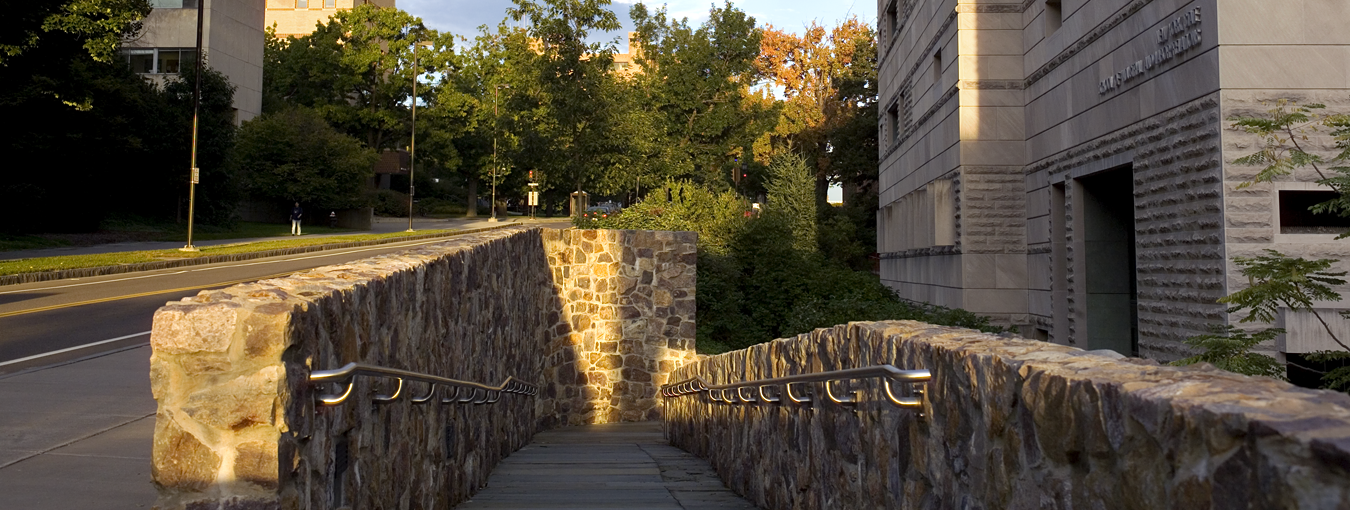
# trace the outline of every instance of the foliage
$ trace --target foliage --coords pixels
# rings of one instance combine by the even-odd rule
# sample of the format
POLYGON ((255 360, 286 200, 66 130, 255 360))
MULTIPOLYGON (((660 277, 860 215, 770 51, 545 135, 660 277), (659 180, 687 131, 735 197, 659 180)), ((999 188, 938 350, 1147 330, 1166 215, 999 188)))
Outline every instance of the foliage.
POLYGON ((856 271, 819 253, 814 243, 798 240, 796 230, 814 233, 814 225, 804 229, 799 220, 815 221, 810 175, 800 160, 783 159, 778 171, 786 178, 798 181, 770 201, 771 208, 758 218, 748 215, 749 203, 731 191, 715 192, 687 181, 672 181, 648 195, 646 199, 606 218, 573 220, 579 228, 647 229, 695 231, 699 234, 698 322, 697 339, 700 352, 711 353, 722 352, 849 321, 907 319, 1000 332, 985 319, 972 313, 901 300, 870 273, 856 271), (810 208, 771 207, 791 200, 808 204, 810 208))
MULTIPOLYGON (((1230 119, 1234 128, 1259 136, 1261 140, 1258 151, 1234 161, 1239 164, 1262 167, 1251 181, 1240 184, 1239 189, 1292 174, 1299 168, 1310 167, 1321 177, 1317 182, 1333 189, 1338 198, 1312 207, 1314 213, 1350 214, 1350 204, 1345 193, 1350 182, 1350 168, 1332 167, 1338 175, 1329 178, 1321 167, 1350 159, 1350 138, 1347 134, 1350 118, 1342 115, 1322 115, 1323 104, 1299 105, 1282 99, 1263 117, 1235 117, 1230 119), (1341 153, 1329 158, 1305 148, 1314 136, 1321 136, 1328 127, 1341 153)), ((1292 258, 1274 250, 1265 250, 1265 254, 1254 257, 1235 257, 1234 262, 1248 279, 1248 287, 1218 300, 1229 305, 1228 313, 1248 312, 1238 322, 1272 323, 1282 308, 1311 313, 1329 336, 1343 350, 1318 352, 1309 357, 1315 362, 1350 361, 1350 349, 1314 307, 1314 301, 1339 301, 1342 296, 1331 287, 1345 285, 1345 271, 1329 271, 1336 260, 1292 258)), ((1204 350, 1201 354, 1175 362, 1182 365, 1207 360, 1225 369, 1256 375, 1282 376, 1283 370, 1275 361, 1249 351, 1283 332, 1278 328, 1269 328, 1253 334, 1229 326, 1210 335, 1192 337, 1187 343, 1204 350)), ((1350 364, 1323 372, 1323 386, 1350 391, 1350 364)))
MULTIPOLYGON (((89 58, 78 39, 51 36, 7 63, 5 70, 30 79, 0 81, 0 118, 13 119, 19 128, 0 140, 0 147, 22 160, 33 161, 56 171, 31 170, 11 173, 0 185, 0 214, 28 217, 30 221, 5 223, 0 230, 43 232, 96 230, 101 219, 112 213, 125 212, 171 218, 186 211, 191 140, 193 68, 178 77, 169 77, 161 89, 132 73, 123 61, 100 63, 89 58)), ((229 223, 237 194, 223 162, 233 138, 233 89, 222 74, 208 68, 203 75, 198 164, 203 173, 198 192, 198 220, 210 223, 229 223)))
POLYGON ((1252 352, 1259 344, 1273 340, 1277 336, 1285 332, 1281 328, 1268 328, 1252 333, 1231 325, 1214 326, 1211 334, 1194 336, 1187 339, 1186 344, 1202 350, 1200 354, 1172 362, 1171 365, 1182 366, 1203 362, 1212 364, 1221 369, 1246 375, 1271 377, 1276 379, 1285 380, 1285 367, 1272 357, 1252 352))
POLYGON ((141 21, 151 10, 148 0, 66 0, 60 1, 19 2, 6 6, 6 15, 12 23, 0 38, 0 66, 6 66, 29 51, 54 39, 77 39, 88 58, 95 62, 108 63, 118 60, 117 51, 122 40, 138 33, 142 26, 141 21))
POLYGON ((877 176, 877 127, 876 35, 872 27, 854 17, 830 29, 812 23, 800 36, 770 26, 765 29, 762 48, 755 65, 773 86, 781 88, 785 97, 777 126, 755 143, 755 156, 763 161, 788 151, 799 152, 805 156, 815 175, 817 199, 823 203, 828 184, 850 184, 856 195, 863 195, 877 176))
POLYGON ((649 193, 646 199, 623 210, 619 214, 597 219, 583 217, 573 221, 578 228, 684 231, 693 231, 699 233, 699 249, 707 253, 726 254, 747 223, 746 212, 750 210, 748 202, 732 191, 715 192, 687 181, 667 181, 665 185, 649 193))
POLYGON ((691 27, 686 19, 670 20, 664 7, 650 13, 640 2, 629 10, 637 30, 636 61, 642 70, 634 78, 634 94, 641 95, 641 107, 658 139, 669 141, 645 147, 651 156, 646 170, 651 175, 694 179, 699 182, 717 184, 727 181, 728 171, 739 172, 735 160, 754 139, 772 126, 777 113, 775 108, 753 100, 748 89, 760 78, 754 63, 760 51, 762 32, 753 19, 727 1, 723 6, 710 8, 708 19, 701 26, 691 27))
POLYGON ((1229 314, 1248 309, 1247 315, 1239 322, 1274 322, 1281 307, 1297 310, 1311 309, 1315 300, 1338 300, 1339 296, 1330 286, 1343 285, 1347 282, 1339 277, 1347 275, 1346 271, 1328 271, 1335 260, 1325 259, 1311 261, 1300 258, 1290 258, 1275 250, 1266 249, 1266 254, 1253 257, 1235 257, 1234 262, 1249 281, 1249 287, 1219 299, 1220 303, 1230 304, 1229 314))
MULTIPOLYGON (((1271 182, 1280 177, 1289 175, 1298 168, 1311 167, 1319 177, 1317 183, 1326 186, 1338 194, 1335 199, 1313 206, 1310 210, 1316 213, 1327 213, 1350 217, 1350 198, 1345 193, 1350 190, 1350 167, 1338 166, 1323 170, 1323 166, 1350 161, 1350 115, 1326 115, 1319 113, 1327 106, 1315 103, 1301 105, 1280 99, 1264 117, 1231 117, 1234 128, 1259 136, 1262 141, 1259 151, 1233 161, 1238 164, 1262 167, 1252 181, 1239 184, 1238 189, 1264 182, 1271 182), (1315 148, 1306 146, 1312 137, 1330 133, 1340 152, 1329 158, 1311 151, 1315 148)), ((1338 239, 1350 236, 1350 230, 1339 235, 1338 239)))
POLYGON ((413 78, 429 72, 452 69, 457 65, 453 36, 428 29, 420 19, 398 9, 383 8, 373 4, 363 4, 349 10, 338 10, 328 23, 318 26, 312 34, 282 41, 269 40, 265 48, 264 73, 264 94, 268 111, 283 109, 288 104, 314 108, 331 124, 375 150, 402 147, 410 130, 406 105, 411 96, 413 78), (418 43, 430 43, 429 48, 418 43))
POLYGON ((817 205, 812 173, 807 167, 806 162, 801 156, 794 154, 784 154, 776 157, 769 167, 769 180, 766 186, 768 194, 767 215, 781 217, 783 221, 790 225, 794 249, 805 252, 817 250, 817 205))
POLYGON ((366 199, 373 208, 375 214, 380 216, 393 217, 405 217, 409 214, 407 194, 398 192, 393 190, 382 189, 369 192, 366 199))
POLYGON ((353 206, 371 176, 377 155, 355 139, 332 128, 314 111, 302 108, 292 108, 256 117, 242 126, 235 152, 235 162, 250 194, 256 198, 285 202, 299 201, 307 207, 344 208, 353 206))

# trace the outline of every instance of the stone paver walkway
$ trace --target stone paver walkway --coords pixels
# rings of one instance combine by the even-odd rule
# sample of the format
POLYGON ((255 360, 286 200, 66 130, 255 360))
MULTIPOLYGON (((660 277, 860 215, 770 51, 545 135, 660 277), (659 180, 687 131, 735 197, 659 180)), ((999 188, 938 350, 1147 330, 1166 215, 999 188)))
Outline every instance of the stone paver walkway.
POLYGON ((493 472, 486 488, 458 508, 467 510, 484 509, 679 509, 736 510, 757 508, 727 489, 706 462, 666 443, 658 422, 596 425, 558 429, 535 435, 533 442, 502 461, 493 472))

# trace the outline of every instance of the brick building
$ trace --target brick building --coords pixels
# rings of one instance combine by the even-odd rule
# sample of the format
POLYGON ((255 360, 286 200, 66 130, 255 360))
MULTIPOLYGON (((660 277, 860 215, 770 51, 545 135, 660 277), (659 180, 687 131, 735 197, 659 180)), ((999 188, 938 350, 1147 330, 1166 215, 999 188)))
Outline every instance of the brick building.
MULTIPOLYGON (((1269 249, 1312 258, 1350 259, 1350 241, 1334 241, 1335 219, 1310 219, 1303 211, 1325 191, 1310 170, 1272 183, 1240 188, 1258 169, 1233 162, 1252 152, 1259 139, 1231 128, 1228 117, 1261 113, 1276 99, 1326 103, 1331 111, 1350 112, 1350 16, 1350 4, 1341 0, 1198 0, 879 0, 880 156, 878 239, 882 280, 906 298, 970 310, 1017 327, 1023 334, 1065 344, 1169 360, 1185 355, 1183 339, 1236 320, 1215 300, 1247 285, 1231 259, 1269 249)), ((1280 319, 1290 332, 1268 348, 1279 356, 1335 347, 1314 319, 1288 312, 1280 319)), ((1322 313, 1337 329, 1350 330, 1335 313, 1322 313)), ((1341 303, 1318 303, 1326 312, 1347 307, 1341 303)), ((1329 139, 1313 143, 1329 150, 1329 139)))

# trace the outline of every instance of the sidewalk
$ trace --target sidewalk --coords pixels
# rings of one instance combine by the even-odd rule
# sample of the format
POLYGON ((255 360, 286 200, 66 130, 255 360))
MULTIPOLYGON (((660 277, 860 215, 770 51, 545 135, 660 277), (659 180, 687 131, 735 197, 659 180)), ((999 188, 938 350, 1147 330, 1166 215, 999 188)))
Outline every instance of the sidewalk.
POLYGON ((157 494, 150 478, 151 454, 156 405, 151 395, 148 379, 150 347, 146 345, 75 362, 0 377, 0 476, 0 507, 38 510, 151 508, 157 494))
MULTIPOLYGON (((0 260, 6 260, 73 255, 82 255, 136 251, 176 249, 183 247, 184 241, 170 242, 138 242, 116 243, 79 247, 69 247, 6 251, 0 251, 0 260)), ((485 216, 476 219, 458 218, 439 219, 429 218, 414 218, 413 225, 415 230, 457 229, 461 230, 487 227, 506 224, 567 223, 570 219, 563 217, 529 219, 523 216, 512 216, 497 223, 490 223, 485 216)), ((316 238, 362 234, 375 234, 407 231, 408 223, 406 218, 396 218, 376 217, 371 230, 317 235, 304 234, 304 238, 316 238)), ((278 237, 225 239, 194 242, 195 246, 212 246, 274 240, 286 240, 288 236, 278 237)))

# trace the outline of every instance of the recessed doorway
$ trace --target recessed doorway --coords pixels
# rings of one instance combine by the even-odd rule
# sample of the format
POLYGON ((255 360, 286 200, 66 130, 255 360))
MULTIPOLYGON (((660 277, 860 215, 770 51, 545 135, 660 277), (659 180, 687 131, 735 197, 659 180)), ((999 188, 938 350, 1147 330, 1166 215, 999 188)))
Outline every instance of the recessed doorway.
POLYGON ((1086 311, 1085 341, 1087 349, 1110 349, 1128 356, 1138 356, 1137 270, 1132 165, 1126 165, 1077 179, 1080 200, 1075 200, 1081 211, 1082 245, 1086 311))

